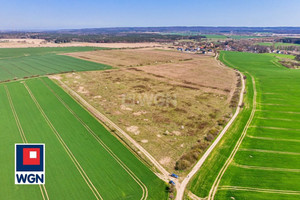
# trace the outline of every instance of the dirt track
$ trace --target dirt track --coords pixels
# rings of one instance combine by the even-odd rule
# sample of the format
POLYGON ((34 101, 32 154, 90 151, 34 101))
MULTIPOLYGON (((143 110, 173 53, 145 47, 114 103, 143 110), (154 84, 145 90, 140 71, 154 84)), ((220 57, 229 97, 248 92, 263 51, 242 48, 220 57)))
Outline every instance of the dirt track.
POLYGON ((253 106, 249 120, 247 122, 246 126, 245 126, 241 136, 240 137, 233 150, 226 162, 220 171, 216 179, 215 180, 213 185, 210 191, 208 198, 209 200, 213 200, 217 191, 219 184, 224 174, 228 167, 231 163, 241 144, 247 133, 247 131, 254 117, 256 110, 256 98, 257 94, 256 89, 255 82, 254 78, 250 75, 253 83, 254 93, 253 102, 253 106))
MULTIPOLYGON (((182 182, 180 185, 177 185, 177 193, 176 200, 182 200, 184 193, 186 187, 190 180, 197 172, 203 164, 207 158, 225 134, 234 121, 238 115, 240 111, 240 105, 242 105, 243 101, 243 97, 245 89, 245 82, 243 78, 243 75, 240 73, 241 78, 242 82, 242 88, 239 101, 238 106, 235 113, 231 119, 221 132, 213 143, 201 158, 194 167, 191 171, 182 182)), ((217 62, 221 65, 220 61, 217 62)))
POLYGON ((56 79, 62 87, 66 90, 82 104, 95 116, 100 120, 104 122, 114 128, 126 138, 133 145, 147 157, 152 163, 161 173, 162 174, 156 174, 158 177, 167 182, 169 177, 169 172, 165 170, 155 158, 140 145, 124 131, 109 119, 97 110, 87 102, 79 95, 60 80, 56 79))

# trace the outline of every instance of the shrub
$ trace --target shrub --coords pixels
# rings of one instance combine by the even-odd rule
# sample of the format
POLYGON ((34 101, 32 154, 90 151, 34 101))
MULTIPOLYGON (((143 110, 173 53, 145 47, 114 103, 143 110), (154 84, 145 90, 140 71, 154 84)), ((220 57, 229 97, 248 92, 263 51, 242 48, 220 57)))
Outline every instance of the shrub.
POLYGON ((178 170, 184 170, 188 168, 190 165, 191 167, 191 163, 189 161, 182 159, 180 159, 180 160, 176 162, 176 164, 175 169, 178 170))
POLYGON ((205 140, 210 141, 211 141, 215 138, 214 137, 212 134, 208 134, 205 138, 205 140))

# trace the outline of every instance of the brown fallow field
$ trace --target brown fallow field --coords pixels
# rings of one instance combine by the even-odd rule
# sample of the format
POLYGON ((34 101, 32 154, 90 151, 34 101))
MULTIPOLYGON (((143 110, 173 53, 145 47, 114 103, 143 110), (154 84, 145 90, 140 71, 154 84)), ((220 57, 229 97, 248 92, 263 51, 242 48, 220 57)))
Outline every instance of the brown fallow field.
POLYGON ((88 46, 93 47, 97 47, 118 48, 134 48, 157 47, 161 47, 163 46, 158 43, 154 43, 150 42, 146 43, 96 43, 80 42, 60 43, 49 42, 43 39, 0 39, 0 48, 18 48, 39 47, 84 47, 88 46))
POLYGON ((97 109, 108 117, 129 134, 147 150, 170 172, 177 168, 179 174, 184 174, 196 161, 230 118, 237 101, 239 92, 239 80, 235 70, 219 66, 213 57, 208 56, 153 49, 129 49, 127 50, 114 50, 72 53, 67 55, 111 65, 115 68, 111 70, 74 73, 60 75, 63 82, 69 86, 97 109))

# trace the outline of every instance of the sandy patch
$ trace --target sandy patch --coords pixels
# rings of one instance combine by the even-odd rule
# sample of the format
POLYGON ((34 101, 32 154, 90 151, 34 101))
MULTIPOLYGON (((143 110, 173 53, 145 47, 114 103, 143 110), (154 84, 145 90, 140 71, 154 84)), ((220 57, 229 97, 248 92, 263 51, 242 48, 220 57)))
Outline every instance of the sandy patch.
POLYGON ((172 131, 172 134, 178 136, 182 135, 181 134, 181 132, 179 131, 172 131))
POLYGON ((63 78, 59 75, 51 75, 50 78, 52 79, 61 80, 63 78))
POLYGON ((139 127, 135 126, 129 126, 131 127, 127 127, 126 130, 134 134, 135 135, 139 135, 140 131, 139 132, 139 127))
POLYGON ((132 111, 133 109, 125 106, 125 105, 122 104, 120 107, 121 111, 122 110, 132 111))
POLYGON ((82 86, 80 86, 77 91, 79 93, 83 94, 87 94, 90 92, 87 90, 82 86))
POLYGON ((165 165, 169 164, 171 162, 171 158, 169 157, 165 157, 159 160, 159 162, 160 164, 165 165))
POLYGON ((146 111, 137 111, 139 112, 134 112, 133 114, 134 116, 138 116, 143 115, 147 113, 146 111))
POLYGON ((148 143, 148 140, 144 139, 140 141, 143 143, 148 143))
POLYGON ((101 95, 97 95, 92 98, 94 99, 99 99, 103 97, 101 95))

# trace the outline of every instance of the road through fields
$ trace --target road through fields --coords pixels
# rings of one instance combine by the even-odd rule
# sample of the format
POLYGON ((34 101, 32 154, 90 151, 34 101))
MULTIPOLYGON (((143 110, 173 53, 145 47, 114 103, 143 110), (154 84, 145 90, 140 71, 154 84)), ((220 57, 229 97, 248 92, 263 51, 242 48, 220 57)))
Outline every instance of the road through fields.
MULTIPOLYGON (((240 113, 241 107, 243 103, 243 98, 245 90, 245 81, 243 77, 243 74, 239 72, 240 77, 242 82, 242 88, 240 92, 239 100, 236 111, 230 120, 226 125, 224 128, 208 149, 196 164, 189 173, 180 184, 177 184, 177 193, 176 200, 179 200, 183 199, 184 192, 187 185, 192 178, 197 172, 199 170, 210 154, 214 149, 222 138, 226 133, 229 128, 235 120, 239 113, 240 113)), ((226 67, 218 60, 217 59, 217 54, 215 58, 215 59, 221 67, 226 67)))
POLYGON ((237 143, 229 157, 220 171, 217 177, 214 182, 209 194, 208 199, 209 200, 213 200, 217 191, 219 184, 221 179, 228 167, 231 163, 232 162, 234 157, 240 146, 247 133, 248 128, 250 125, 252 121, 255 114, 256 108, 256 98, 257 94, 256 89, 254 77, 250 76, 252 80, 254 91, 253 105, 250 117, 237 143))
MULTIPOLYGON (((248 79, 256 80, 252 83, 253 87, 253 101, 249 107, 251 111, 249 119, 243 121, 235 126, 246 124, 241 136, 235 135, 239 138, 226 162, 218 172, 218 175, 213 184, 209 193, 208 199, 292 199, 299 199, 300 190, 299 184, 300 176, 299 159, 300 151, 299 144, 300 134, 299 113, 300 97, 299 93, 300 77, 300 70, 289 69, 281 65, 277 58, 272 55, 266 54, 258 54, 223 51, 221 54, 220 59, 226 64, 248 74, 248 79)), ((248 85, 251 85, 249 80, 248 85)))
POLYGON ((136 182, 137 183, 139 184, 143 191, 143 194, 140 200, 147 199, 148 195, 148 190, 144 183, 126 166, 122 161, 99 137, 84 121, 80 119, 80 118, 64 101, 57 95, 53 89, 49 87, 49 86, 46 82, 41 79, 42 82, 57 98, 76 118, 99 143, 120 165, 136 182))
POLYGON ((140 151, 145 155, 160 172, 162 174, 157 174, 161 179, 167 182, 168 182, 169 176, 170 174, 157 160, 147 151, 132 138, 124 131, 109 119, 104 115, 97 110, 87 102, 79 95, 69 87, 60 80, 53 77, 54 78, 58 81, 59 85, 63 88, 75 98, 100 120, 108 124, 117 130, 140 151))

